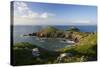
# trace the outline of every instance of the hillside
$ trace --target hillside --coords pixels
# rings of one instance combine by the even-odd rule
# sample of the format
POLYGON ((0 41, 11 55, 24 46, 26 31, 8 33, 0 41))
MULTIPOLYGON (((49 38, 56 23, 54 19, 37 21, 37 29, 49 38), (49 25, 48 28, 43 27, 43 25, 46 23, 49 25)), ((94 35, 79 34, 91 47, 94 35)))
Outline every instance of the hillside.
POLYGON ((75 45, 69 48, 63 48, 58 51, 65 52, 71 52, 71 53, 76 55, 79 56, 86 56, 87 58, 87 60, 91 60, 91 58, 96 60, 97 58, 96 59, 97 55, 97 34, 95 33, 96 34, 91 34, 82 38, 81 38, 79 42, 74 44, 75 45))
POLYGON ((58 29, 52 26, 48 26, 44 28, 39 32, 41 32, 52 33, 58 31, 58 29))

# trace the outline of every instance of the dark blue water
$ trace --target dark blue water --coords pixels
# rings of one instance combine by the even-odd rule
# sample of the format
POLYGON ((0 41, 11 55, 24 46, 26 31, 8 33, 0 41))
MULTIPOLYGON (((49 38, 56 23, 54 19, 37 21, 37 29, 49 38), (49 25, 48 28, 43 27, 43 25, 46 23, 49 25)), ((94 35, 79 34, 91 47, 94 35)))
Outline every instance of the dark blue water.
MULTIPOLYGON (((36 37, 23 37, 24 34, 27 34, 40 31, 42 29, 48 27, 46 26, 14 26, 14 43, 21 42, 29 42, 33 44, 35 44, 39 46, 47 49, 52 50, 60 49, 61 48, 66 47, 66 44, 68 48, 68 44, 69 45, 71 44, 61 43, 57 40, 53 39, 55 40, 51 39, 52 40, 46 40, 46 42, 41 42, 37 40, 36 41, 36 37), (50 47, 49 48, 49 46, 50 46, 50 47)), ((97 27, 95 26, 74 26, 78 28, 79 28, 81 32, 93 32, 97 31, 97 27)), ((66 30, 71 26, 53 26, 55 27, 62 30, 66 30)))

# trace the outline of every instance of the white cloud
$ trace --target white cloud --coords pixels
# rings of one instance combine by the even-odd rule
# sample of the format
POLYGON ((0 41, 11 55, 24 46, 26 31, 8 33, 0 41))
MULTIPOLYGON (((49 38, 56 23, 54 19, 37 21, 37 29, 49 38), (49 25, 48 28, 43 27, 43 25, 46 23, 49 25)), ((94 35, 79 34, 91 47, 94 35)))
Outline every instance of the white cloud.
POLYGON ((51 18, 47 19, 35 18, 23 17, 24 18, 19 17, 15 16, 17 17, 14 17, 14 25, 96 25, 96 23, 93 23, 97 21, 89 21, 91 22, 84 20, 77 21, 79 20, 76 21, 72 20, 68 20, 64 19, 66 20, 62 19, 53 19, 55 18, 49 19, 51 18))
POLYGON ((23 2, 14 2, 14 6, 15 10, 14 10, 16 14, 16 10, 18 14, 20 17, 28 17, 32 18, 37 17, 37 14, 33 12, 29 9, 27 4, 23 2))
POLYGON ((52 13, 50 13, 45 12, 41 14, 40 17, 41 18, 48 18, 56 15, 52 13))
POLYGON ((26 7, 27 5, 23 2, 14 2, 15 6, 19 6, 26 7))
POLYGON ((55 14, 46 12, 41 13, 33 12, 28 6, 25 2, 14 2, 14 10, 16 14, 17 12, 20 17, 25 18, 25 17, 28 18, 41 18, 46 19, 50 17, 55 16, 55 14))
POLYGON ((39 16, 42 18, 48 18, 48 14, 46 13, 44 13, 39 16))
POLYGON ((29 10, 28 9, 27 13, 22 15, 21 17, 24 18, 38 18, 39 14, 36 13, 29 10))
POLYGON ((47 12, 46 11, 42 13, 34 12, 28 7, 27 3, 23 2, 14 2, 14 25, 34 25, 41 24, 39 25, 44 24, 48 24, 48 21, 50 21, 50 17, 56 16, 55 15, 55 14, 47 12), (17 15, 16 16, 16 14, 17 14, 17 15))
POLYGON ((14 25, 47 25, 53 23, 54 22, 49 19, 34 18, 22 17, 24 18, 20 17, 16 17, 18 16, 14 17, 14 25), (51 23, 48 23, 48 21, 51 22, 51 23))
POLYGON ((89 20, 73 20, 72 23, 86 23, 84 24, 88 23, 91 23, 93 21, 89 20))

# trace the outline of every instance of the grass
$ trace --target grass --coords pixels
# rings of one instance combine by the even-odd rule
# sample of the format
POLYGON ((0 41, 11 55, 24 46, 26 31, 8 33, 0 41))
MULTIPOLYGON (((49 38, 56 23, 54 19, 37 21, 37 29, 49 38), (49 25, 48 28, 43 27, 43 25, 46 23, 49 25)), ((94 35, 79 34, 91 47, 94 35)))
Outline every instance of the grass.
MULTIPOLYGON (((96 60, 97 60, 97 34, 90 34, 90 35, 83 37, 82 37, 78 43, 74 44, 74 46, 60 49, 59 51, 69 53, 71 53, 75 56, 73 57, 78 56, 80 57, 83 56, 87 58, 84 58, 88 60, 87 61, 91 60, 92 57, 93 60, 91 61, 96 60)), ((78 57, 76 57, 76 58, 77 58, 78 57)), ((74 60, 74 59, 73 58, 73 60, 74 60)))

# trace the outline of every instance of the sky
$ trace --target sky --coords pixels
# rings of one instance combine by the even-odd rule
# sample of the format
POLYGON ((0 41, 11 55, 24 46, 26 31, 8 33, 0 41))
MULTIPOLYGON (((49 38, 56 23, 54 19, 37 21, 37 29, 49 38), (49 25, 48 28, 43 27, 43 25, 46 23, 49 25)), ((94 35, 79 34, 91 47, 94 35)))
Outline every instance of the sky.
POLYGON ((97 7, 95 6, 78 5, 64 4, 57 4, 45 3, 31 2, 15 1, 14 0, 12 7, 13 5, 14 10, 13 8, 14 14, 13 13, 14 17, 13 15, 14 21, 14 25, 96 25, 97 23, 97 7))

